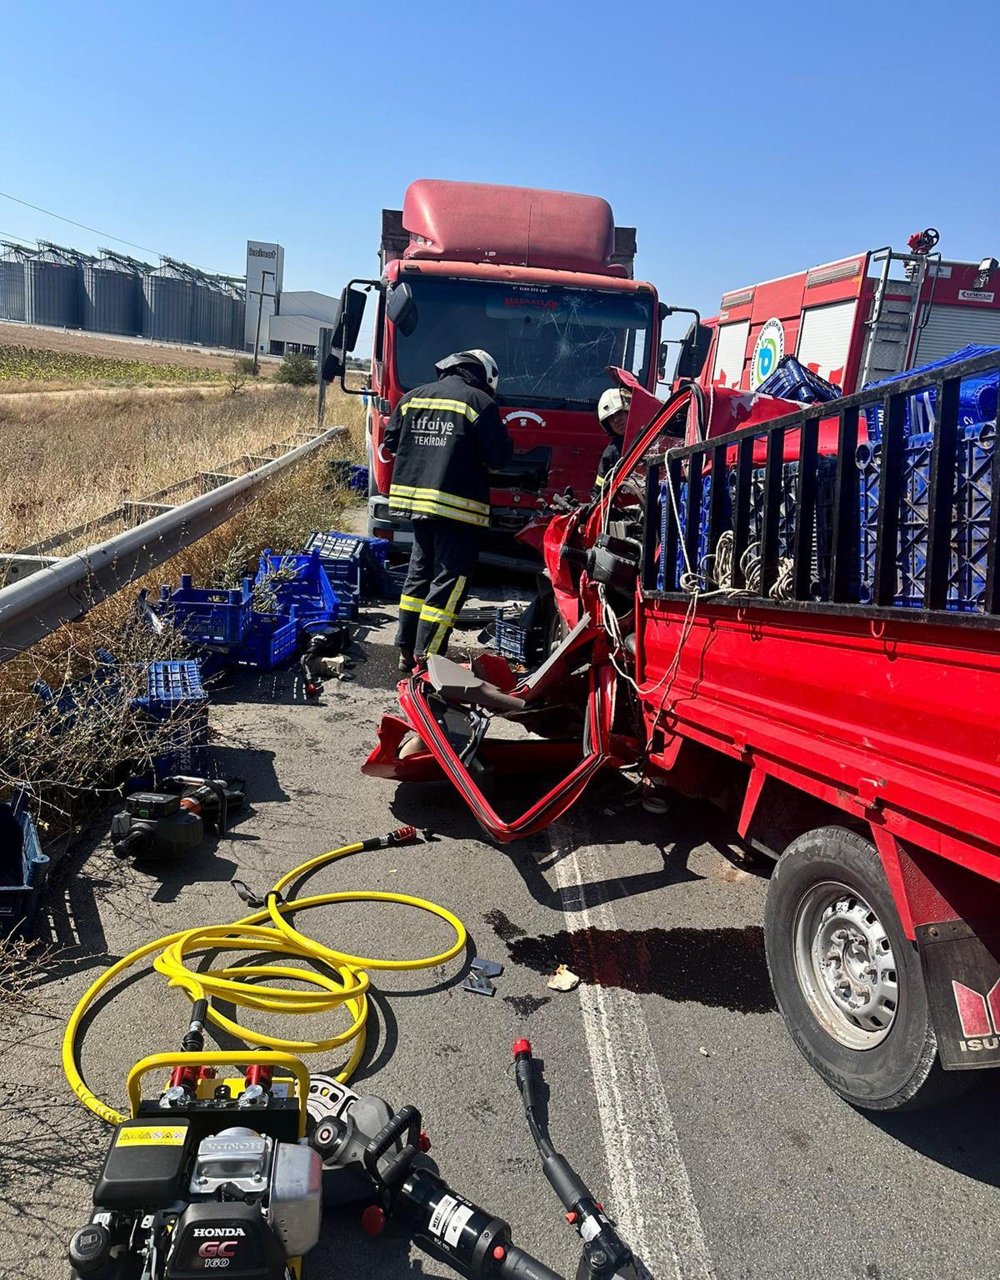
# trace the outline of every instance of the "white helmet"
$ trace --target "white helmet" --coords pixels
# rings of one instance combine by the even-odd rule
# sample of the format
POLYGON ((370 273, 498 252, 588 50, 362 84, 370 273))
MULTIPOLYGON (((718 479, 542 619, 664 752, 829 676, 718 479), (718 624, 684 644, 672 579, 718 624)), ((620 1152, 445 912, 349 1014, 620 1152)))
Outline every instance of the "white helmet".
POLYGON ((597 410, 599 421, 603 424, 614 415, 627 409, 628 406, 621 388, 616 386, 604 391, 599 400, 597 410))
POLYGON ((490 394, 496 394, 499 378, 499 369, 493 357, 487 352, 481 349, 471 349, 452 354, 439 361, 435 366, 436 371, 440 374, 463 365, 475 364, 482 369, 490 394))

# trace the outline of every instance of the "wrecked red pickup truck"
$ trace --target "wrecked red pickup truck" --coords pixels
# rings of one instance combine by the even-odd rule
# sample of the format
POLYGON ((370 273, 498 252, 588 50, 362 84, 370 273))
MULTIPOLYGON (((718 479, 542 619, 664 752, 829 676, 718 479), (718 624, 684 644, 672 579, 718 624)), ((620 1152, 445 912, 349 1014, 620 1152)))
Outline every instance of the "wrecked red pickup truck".
POLYGON ((596 503, 550 516, 542 548, 562 639, 530 676, 516 676, 504 659, 484 652, 467 669, 442 658, 399 686, 402 717, 386 717, 366 772, 403 780, 450 778, 490 836, 506 841, 540 830, 576 802, 598 770, 633 766, 650 782, 717 802, 747 846, 776 859, 766 905, 765 944, 776 1000, 797 1046, 832 1087, 856 1106, 885 1111, 936 1101, 969 1081, 963 1070, 1000 1063, 1000 567, 998 560, 1000 453, 993 448, 995 425, 960 422, 963 386, 1000 370, 1000 351, 831 402, 803 407, 718 389, 683 388, 652 415, 635 400, 623 457, 596 503), (486 798, 494 773, 558 780, 519 816, 504 821, 486 798), (931 411, 932 431, 915 433, 917 401, 931 411))

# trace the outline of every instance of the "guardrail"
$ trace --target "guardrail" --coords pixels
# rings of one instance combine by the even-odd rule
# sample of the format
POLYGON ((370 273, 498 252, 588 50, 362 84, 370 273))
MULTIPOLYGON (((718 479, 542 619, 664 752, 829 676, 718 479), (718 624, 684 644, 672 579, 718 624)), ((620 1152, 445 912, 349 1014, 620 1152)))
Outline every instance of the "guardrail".
MULTIPOLYGON (((31 549, 37 554, 18 553, 25 561, 36 560, 40 566, 24 565, 34 571, 0 590, 0 663, 7 661, 58 627, 86 615, 90 608, 217 528, 259 496, 275 480, 308 461, 318 450, 348 434, 345 427, 332 427, 274 460, 255 459, 263 464, 243 475, 226 480, 206 493, 168 509, 138 525, 75 554, 55 559, 36 553, 43 545, 31 549)), ((61 542, 83 535, 87 527, 58 536, 61 542)), ((125 518, 121 510, 101 519, 125 518)), ((163 490, 152 498, 162 497, 168 494, 163 490)), ((54 546, 51 538, 44 549, 54 546)))

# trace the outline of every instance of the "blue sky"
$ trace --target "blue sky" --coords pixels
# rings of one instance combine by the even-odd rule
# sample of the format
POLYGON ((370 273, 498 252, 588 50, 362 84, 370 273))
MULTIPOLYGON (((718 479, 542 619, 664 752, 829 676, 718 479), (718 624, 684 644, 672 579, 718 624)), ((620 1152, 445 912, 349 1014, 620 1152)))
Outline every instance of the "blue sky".
MULTIPOLYGON (((407 181, 422 176, 510 183, 604 194, 620 221, 638 227, 638 270, 669 301, 713 311, 723 290, 887 243, 902 247, 910 231, 936 224, 945 256, 974 259, 1000 252, 995 10, 983 3, 791 3, 561 2, 456 3, 452 0, 273 3, 177 0, 168 4, 7 0, 0 46, 0 190, 120 237, 214 270, 242 271, 246 238, 278 239, 286 248, 285 286, 336 293, 348 276, 373 272, 381 206, 399 206, 407 181)), ((0 235, 44 238, 90 250, 109 241, 0 198, 0 235)))

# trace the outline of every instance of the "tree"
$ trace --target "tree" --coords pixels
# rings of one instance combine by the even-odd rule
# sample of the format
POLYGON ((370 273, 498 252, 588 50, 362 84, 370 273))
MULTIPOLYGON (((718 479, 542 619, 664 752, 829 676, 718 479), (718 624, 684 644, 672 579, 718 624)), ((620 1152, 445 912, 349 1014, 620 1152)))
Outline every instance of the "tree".
POLYGON ((311 358, 300 352, 286 354, 283 358, 275 377, 275 381, 301 387, 315 384, 317 379, 315 363, 311 358))

